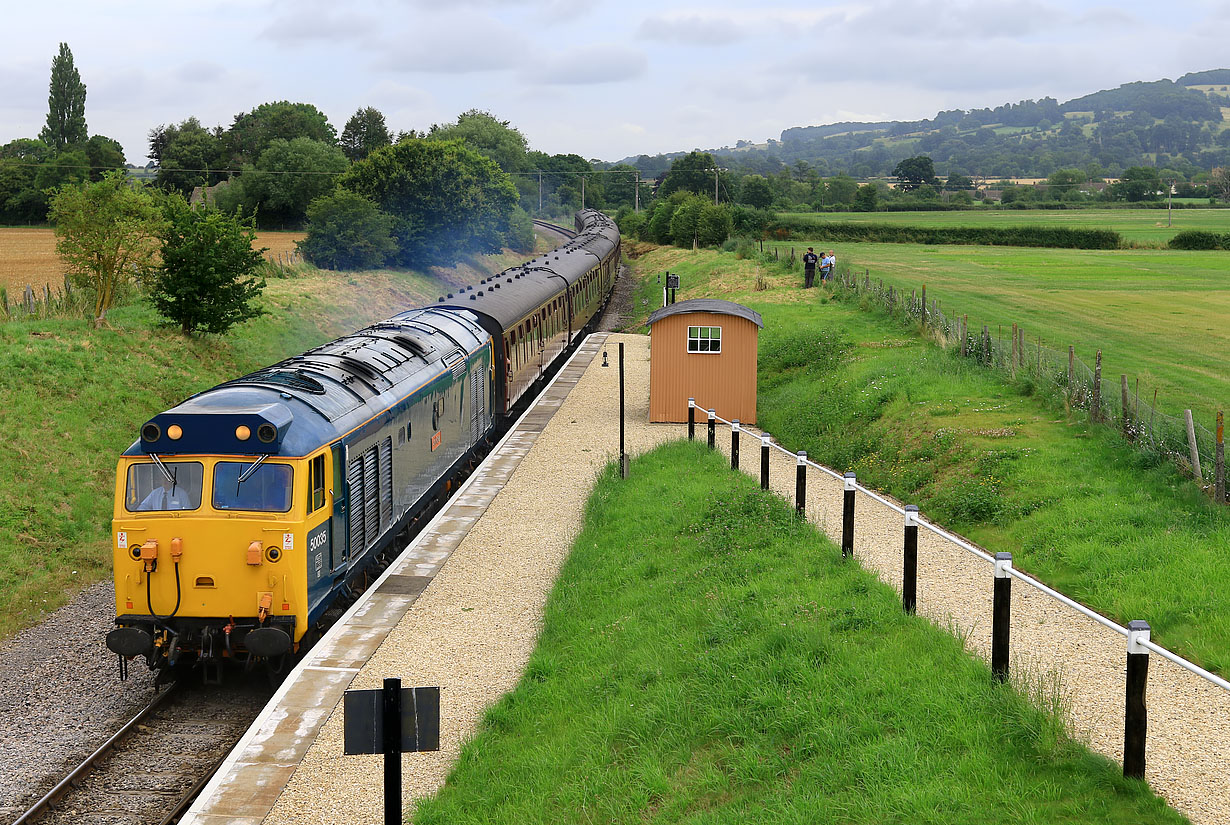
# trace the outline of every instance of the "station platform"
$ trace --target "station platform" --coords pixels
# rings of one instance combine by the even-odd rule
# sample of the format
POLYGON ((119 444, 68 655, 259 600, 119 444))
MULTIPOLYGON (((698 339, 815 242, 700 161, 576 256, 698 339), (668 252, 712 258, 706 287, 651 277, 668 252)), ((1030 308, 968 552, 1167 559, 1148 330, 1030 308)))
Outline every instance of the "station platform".
POLYGON ((636 423, 636 452, 681 435, 679 425, 648 425, 648 340, 646 336, 591 334, 535 402, 416 539, 294 669, 181 822, 195 824, 381 821, 383 757, 342 755, 342 699, 347 689, 380 687, 384 677, 401 677, 403 687, 438 685, 441 689, 441 751, 403 755, 403 796, 406 802, 436 791, 489 705, 515 686, 541 627, 542 606, 580 525, 583 507, 596 473, 619 453, 617 339, 626 343, 627 421, 636 423), (610 367, 602 367, 604 346, 610 367))

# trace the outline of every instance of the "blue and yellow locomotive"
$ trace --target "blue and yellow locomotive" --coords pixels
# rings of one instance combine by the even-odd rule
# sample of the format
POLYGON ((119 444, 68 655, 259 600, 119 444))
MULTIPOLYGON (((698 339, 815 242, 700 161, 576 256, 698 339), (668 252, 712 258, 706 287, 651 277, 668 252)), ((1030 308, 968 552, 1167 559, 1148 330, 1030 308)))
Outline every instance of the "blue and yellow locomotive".
POLYGON ((113 523, 116 626, 107 636, 107 646, 125 662, 140 655, 157 671, 186 661, 205 665, 207 678, 215 678, 224 660, 281 663, 330 610, 359 589, 403 531, 424 515, 529 398, 532 391, 591 327, 611 292, 619 262, 619 232, 604 214, 591 210, 577 215, 577 235, 557 250, 441 299, 430 307, 408 311, 313 350, 199 394, 149 420, 118 463, 113 523))

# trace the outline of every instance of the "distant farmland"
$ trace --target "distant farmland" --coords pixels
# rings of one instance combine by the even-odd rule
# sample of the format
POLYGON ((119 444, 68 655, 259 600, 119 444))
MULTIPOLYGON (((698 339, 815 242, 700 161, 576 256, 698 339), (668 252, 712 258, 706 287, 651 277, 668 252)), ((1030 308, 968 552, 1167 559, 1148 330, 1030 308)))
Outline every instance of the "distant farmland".
MULTIPOLYGON (((52 230, 44 227, 20 228, 0 228, 0 286, 7 287, 10 302, 14 300, 28 284, 39 290, 45 283, 57 288, 62 286, 64 276, 60 261, 55 252, 55 237, 52 230)), ((303 232, 258 232, 256 245, 269 248, 265 254, 268 259, 295 250, 295 242, 306 237, 303 232)))

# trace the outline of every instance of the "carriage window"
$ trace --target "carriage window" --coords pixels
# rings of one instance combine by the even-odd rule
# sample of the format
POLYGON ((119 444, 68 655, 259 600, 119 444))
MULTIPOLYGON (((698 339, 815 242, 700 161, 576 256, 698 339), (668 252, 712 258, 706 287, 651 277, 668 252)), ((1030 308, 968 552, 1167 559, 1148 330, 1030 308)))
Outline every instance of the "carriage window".
POLYGON ((268 512, 286 512, 290 510, 292 487, 292 467, 285 464, 260 464, 243 482, 238 481, 253 466, 253 462, 220 462, 215 466, 213 481, 213 505, 216 509, 231 510, 248 510, 268 512))
POLYGON ((721 327, 688 326, 688 333, 687 352, 691 353, 706 352, 717 353, 721 352, 721 327))
POLYGON ((309 467, 309 487, 308 512, 310 513, 324 506, 325 500, 325 458, 323 454, 315 457, 311 460, 309 467))
POLYGON ((131 512, 165 511, 172 510, 194 510, 200 507, 203 489, 203 465, 198 462, 164 462, 163 466, 170 475, 170 480, 153 462, 131 465, 128 470, 125 498, 125 508, 131 512))

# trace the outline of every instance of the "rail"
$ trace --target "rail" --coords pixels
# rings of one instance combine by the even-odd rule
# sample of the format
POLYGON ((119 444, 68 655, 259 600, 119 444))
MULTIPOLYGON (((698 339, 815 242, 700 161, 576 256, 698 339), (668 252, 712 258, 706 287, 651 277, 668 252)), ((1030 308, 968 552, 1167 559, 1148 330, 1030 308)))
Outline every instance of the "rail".
POLYGON ((97 762, 127 736, 135 728, 166 702, 176 691, 177 684, 173 683, 157 694, 143 710, 126 723, 24 813, 14 821, 13 825, 22 825, 32 822, 49 808, 95 766, 97 762))

